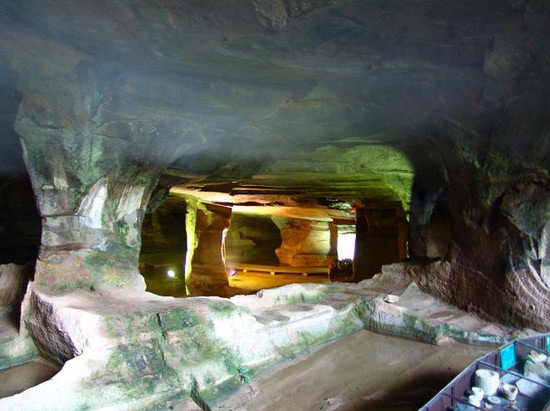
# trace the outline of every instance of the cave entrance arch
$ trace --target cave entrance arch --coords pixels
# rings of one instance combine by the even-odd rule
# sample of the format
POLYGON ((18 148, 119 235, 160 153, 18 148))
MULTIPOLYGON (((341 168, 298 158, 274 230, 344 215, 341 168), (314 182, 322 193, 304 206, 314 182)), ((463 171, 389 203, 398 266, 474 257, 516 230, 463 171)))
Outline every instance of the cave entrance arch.
MULTIPOLYGON (((179 251, 175 260, 157 264, 159 269, 147 267, 147 258, 142 255, 141 267, 148 283, 148 290, 161 294, 177 296, 210 295, 226 296, 244 294, 291 283, 347 281, 360 281, 380 272, 382 265, 403 261, 408 255, 408 225, 407 212, 411 191, 412 174, 406 170, 385 175, 367 174, 334 175, 325 173, 282 173, 278 175, 254 176, 252 180, 201 180, 192 183, 181 181, 171 185, 169 199, 176 205, 172 212, 179 213, 179 221, 171 220, 169 232, 179 237, 179 251), (170 288, 156 287, 154 283, 175 284, 170 288)), ((147 250, 147 232, 157 220, 161 207, 144 220, 142 250, 147 250)), ((163 237, 157 234, 157 242, 163 237)))

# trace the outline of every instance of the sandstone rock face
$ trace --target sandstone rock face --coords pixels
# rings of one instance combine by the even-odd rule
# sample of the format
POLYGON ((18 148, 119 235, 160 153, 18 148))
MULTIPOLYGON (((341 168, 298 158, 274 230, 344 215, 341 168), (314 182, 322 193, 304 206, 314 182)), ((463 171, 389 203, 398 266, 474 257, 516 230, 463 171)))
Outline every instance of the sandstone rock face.
POLYGON ((0 265, 0 369, 6 368, 28 362, 38 355, 38 350, 32 339, 22 318, 29 313, 29 304, 25 294, 28 289, 28 285, 34 271, 34 265, 31 263, 23 266, 14 264, 0 265))
POLYGON ((33 273, 33 265, 29 264, 25 266, 21 266, 14 264, 9 264, 5 265, 0 265, 0 312, 6 310, 19 310, 28 282, 33 273))

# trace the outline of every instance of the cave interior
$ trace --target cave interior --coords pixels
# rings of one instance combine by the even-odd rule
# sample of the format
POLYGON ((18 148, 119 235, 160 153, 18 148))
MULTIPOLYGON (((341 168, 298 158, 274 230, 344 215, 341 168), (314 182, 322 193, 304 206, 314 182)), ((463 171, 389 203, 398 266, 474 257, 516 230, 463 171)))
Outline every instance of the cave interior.
POLYGON ((0 393, 0 409, 153 409, 221 404, 254 376, 304 352, 364 330, 429 344, 501 344, 517 336, 550 331, 550 0, 234 0, 229 2, 196 0, 2 0, 0 8, 0 370, 44 360, 60 371, 55 377, 43 363, 44 382, 15 395, 0 393))

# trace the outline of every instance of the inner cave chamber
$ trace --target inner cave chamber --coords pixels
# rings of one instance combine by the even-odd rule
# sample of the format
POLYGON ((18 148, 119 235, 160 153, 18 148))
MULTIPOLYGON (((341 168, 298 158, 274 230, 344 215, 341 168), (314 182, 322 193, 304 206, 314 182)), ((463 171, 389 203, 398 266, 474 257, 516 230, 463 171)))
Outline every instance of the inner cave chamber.
MULTIPOLYGON (((418 372, 415 362, 450 368, 430 389, 435 393, 487 345, 497 346, 515 338, 550 331, 550 0, 438 0, 237 0, 230 2, 147 0, 3 0, 0 7, 0 382, 19 365, 43 367, 45 381, 16 395, 0 393, 0 409, 192 409, 207 404, 237 408, 241 387, 260 393, 255 401, 270 397, 266 370, 331 352, 343 362, 350 345, 377 353, 381 367, 368 378, 383 378, 395 355, 404 370, 384 382, 418 372)), ((371 406, 378 393, 357 391, 357 404, 371 406)), ((311 399, 307 406, 317 409, 333 405, 311 399)), ((390 394, 401 388, 384 386, 390 394)))
POLYGON ((222 186, 230 192, 216 192, 220 187, 219 183, 211 182, 199 189, 182 185, 173 186, 169 191, 160 189, 147 208, 142 227, 142 237, 139 267, 147 285, 147 290, 159 294, 179 297, 191 295, 213 295, 226 296, 257 291, 293 283, 320 283, 340 281, 357 282, 379 273, 382 265, 403 261, 407 258, 407 222, 402 203, 389 187, 381 188, 379 179, 371 178, 360 194, 339 192, 340 199, 322 197, 323 192, 315 193, 315 188, 291 187, 287 174, 285 186, 256 188, 247 182, 222 186))

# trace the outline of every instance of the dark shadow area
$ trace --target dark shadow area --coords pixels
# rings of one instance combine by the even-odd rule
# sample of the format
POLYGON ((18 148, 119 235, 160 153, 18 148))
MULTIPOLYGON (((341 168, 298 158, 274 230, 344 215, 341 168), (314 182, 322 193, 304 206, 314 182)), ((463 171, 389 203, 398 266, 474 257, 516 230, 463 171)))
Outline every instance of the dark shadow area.
POLYGON ((233 213, 225 242, 226 257, 226 261, 242 263, 273 265, 278 264, 278 260, 275 250, 281 246, 282 239, 281 234, 279 229, 269 216, 253 215, 249 215, 237 213, 233 213))
POLYGON ((181 297, 186 295, 185 290, 185 279, 184 272, 187 247, 186 229, 185 225, 186 207, 185 201, 179 196, 169 193, 165 198, 157 199, 153 197, 151 204, 144 218, 142 228, 142 239, 139 268, 141 273, 144 277, 147 285, 147 291, 160 295, 181 297))
POLYGON ((355 269, 356 282, 369 278, 381 271, 382 265, 398 262, 407 258, 407 224, 404 211, 400 203, 378 203, 374 202, 358 206, 356 210, 356 232, 355 269))
POLYGON ((19 329, 22 303, 28 282, 33 279, 35 265, 39 250, 41 235, 41 221, 38 211, 30 179, 23 158, 23 152, 19 138, 14 128, 18 108, 23 96, 16 90, 16 74, 4 64, 0 64, 0 313, 4 317, 0 326, 0 335, 6 335, 19 329))
POLYGON ((40 244, 41 228, 41 222, 31 184, 23 159, 23 153, 19 139, 14 129, 14 125, 18 108, 22 98, 21 94, 15 88, 16 77, 14 72, 3 64, 0 67, 0 210, 0 264, 6 264, 10 263, 23 264, 36 260, 40 244))

